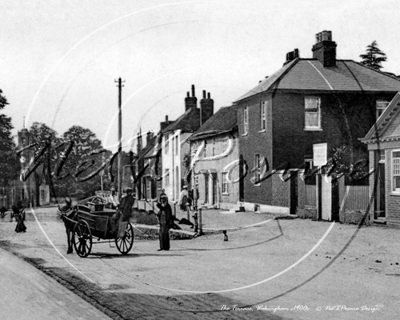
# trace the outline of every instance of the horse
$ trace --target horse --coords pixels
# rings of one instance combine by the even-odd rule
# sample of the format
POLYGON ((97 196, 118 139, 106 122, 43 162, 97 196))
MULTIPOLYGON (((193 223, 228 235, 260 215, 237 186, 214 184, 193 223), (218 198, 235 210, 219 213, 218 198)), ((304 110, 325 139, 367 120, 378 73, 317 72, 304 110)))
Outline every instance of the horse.
POLYGON ((6 212, 8 211, 7 208, 6 209, 3 205, 0 209, 0 214, 1 218, 4 218, 6 212))
POLYGON ((74 221, 77 221, 76 215, 77 211, 76 207, 72 207, 71 199, 69 198, 65 198, 65 205, 61 207, 58 204, 58 213, 63 221, 67 235, 67 239, 68 245, 67 254, 69 254, 73 253, 73 230, 75 225, 74 221))

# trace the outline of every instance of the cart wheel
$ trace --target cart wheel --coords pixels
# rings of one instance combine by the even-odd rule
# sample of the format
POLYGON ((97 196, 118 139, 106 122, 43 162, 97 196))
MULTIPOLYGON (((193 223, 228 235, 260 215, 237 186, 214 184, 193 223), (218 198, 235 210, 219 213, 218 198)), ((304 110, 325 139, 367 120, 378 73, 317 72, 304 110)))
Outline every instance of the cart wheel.
POLYGON ((73 241, 75 250, 77 254, 81 257, 86 257, 90 254, 92 246, 92 237, 89 225, 86 221, 82 220, 79 220, 74 229, 74 239, 73 241))
POLYGON ((132 226, 128 221, 126 229, 124 238, 117 237, 115 240, 116 246, 119 251, 123 254, 128 254, 131 249, 133 245, 134 239, 134 235, 132 226))

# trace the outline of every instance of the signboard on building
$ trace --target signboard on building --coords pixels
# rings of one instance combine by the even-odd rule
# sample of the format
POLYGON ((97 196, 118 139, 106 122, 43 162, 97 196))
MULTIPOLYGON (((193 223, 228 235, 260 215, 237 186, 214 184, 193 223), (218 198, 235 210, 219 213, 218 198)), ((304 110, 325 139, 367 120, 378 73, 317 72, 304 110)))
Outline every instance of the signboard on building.
POLYGON ((327 162, 327 158, 328 150, 327 143, 322 143, 318 144, 313 144, 313 164, 318 167, 320 166, 324 166, 327 162))

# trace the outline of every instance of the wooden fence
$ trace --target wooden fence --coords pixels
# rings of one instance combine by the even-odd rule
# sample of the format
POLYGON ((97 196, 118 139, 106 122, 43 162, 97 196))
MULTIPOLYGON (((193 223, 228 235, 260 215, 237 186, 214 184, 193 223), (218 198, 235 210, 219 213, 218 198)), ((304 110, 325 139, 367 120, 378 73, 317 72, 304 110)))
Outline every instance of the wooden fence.
POLYGON ((305 206, 311 206, 315 207, 316 205, 316 185, 305 185, 305 202, 305 206))
POLYGON ((369 200, 369 186, 344 186, 344 190, 342 199, 340 199, 340 205, 342 205, 342 201, 345 200, 343 208, 345 209, 352 210, 366 210, 368 206, 369 200))

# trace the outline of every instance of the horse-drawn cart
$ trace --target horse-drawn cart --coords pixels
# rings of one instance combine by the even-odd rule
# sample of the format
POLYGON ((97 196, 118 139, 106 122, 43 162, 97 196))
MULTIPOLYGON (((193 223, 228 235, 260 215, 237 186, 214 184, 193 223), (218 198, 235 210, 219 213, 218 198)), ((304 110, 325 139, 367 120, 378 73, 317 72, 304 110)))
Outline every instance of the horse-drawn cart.
POLYGON ((107 242, 111 244, 113 239, 117 248, 122 254, 128 254, 133 245, 134 239, 133 226, 128 222, 121 222, 120 219, 121 214, 117 210, 109 209, 100 206, 91 206, 93 207, 78 204, 75 209, 76 213, 72 220, 75 225, 73 229, 73 239, 72 239, 75 250, 80 257, 87 257, 90 253, 92 249, 92 245, 98 243, 103 243, 107 242), (97 242, 93 242, 93 238, 97 238, 97 242), (101 240, 109 240, 107 241, 99 241, 101 240))

